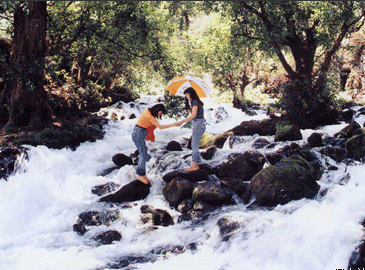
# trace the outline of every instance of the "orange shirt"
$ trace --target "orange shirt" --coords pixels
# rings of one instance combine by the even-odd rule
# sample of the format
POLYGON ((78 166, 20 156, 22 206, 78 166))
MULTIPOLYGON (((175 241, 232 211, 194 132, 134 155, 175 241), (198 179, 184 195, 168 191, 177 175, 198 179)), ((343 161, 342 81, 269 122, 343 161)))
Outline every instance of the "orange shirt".
POLYGON ((137 125, 144 128, 148 129, 150 126, 155 125, 158 123, 155 117, 151 115, 150 111, 147 109, 146 108, 141 114, 138 120, 136 125, 137 125))

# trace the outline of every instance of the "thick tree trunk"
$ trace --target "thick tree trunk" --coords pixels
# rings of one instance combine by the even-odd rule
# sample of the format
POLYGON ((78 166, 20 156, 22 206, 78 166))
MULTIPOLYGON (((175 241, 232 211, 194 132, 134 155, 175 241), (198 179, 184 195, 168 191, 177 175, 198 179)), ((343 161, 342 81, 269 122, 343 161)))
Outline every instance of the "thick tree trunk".
POLYGON ((47 94, 44 88, 44 67, 46 47, 47 11, 47 1, 27 1, 27 10, 24 6, 20 5, 14 16, 14 34, 11 52, 11 59, 14 73, 11 77, 11 82, 7 86, 9 109, 10 117, 5 129, 10 130, 21 127, 28 127, 34 129, 40 128, 51 120, 52 116, 51 110, 47 102, 47 94))

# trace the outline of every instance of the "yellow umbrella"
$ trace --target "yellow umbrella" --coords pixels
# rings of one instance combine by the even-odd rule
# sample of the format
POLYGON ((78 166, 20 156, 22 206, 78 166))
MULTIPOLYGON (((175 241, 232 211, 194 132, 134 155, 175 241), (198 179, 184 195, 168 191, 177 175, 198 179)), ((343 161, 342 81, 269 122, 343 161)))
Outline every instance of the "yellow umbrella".
POLYGON ((207 84, 201 78, 189 76, 190 75, 186 75, 181 77, 176 77, 169 81, 168 85, 166 89, 172 93, 173 94, 179 96, 184 96, 184 90, 188 88, 188 87, 192 87, 196 92, 199 97, 207 97, 211 90, 207 84))

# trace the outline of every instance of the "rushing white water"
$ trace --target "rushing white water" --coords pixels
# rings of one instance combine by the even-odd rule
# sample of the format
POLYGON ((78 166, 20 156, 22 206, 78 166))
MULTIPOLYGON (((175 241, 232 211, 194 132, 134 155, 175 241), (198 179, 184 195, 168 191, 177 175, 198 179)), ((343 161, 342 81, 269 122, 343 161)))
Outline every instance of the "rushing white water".
MULTIPOLYGON (((265 208, 247 209, 244 204, 224 207, 214 212, 208 219, 197 224, 190 222, 176 223, 179 213, 169 207, 161 192, 163 186, 162 175, 174 169, 190 166, 191 158, 178 162, 173 160, 170 154, 162 154, 162 150, 171 139, 182 142, 191 136, 191 129, 176 127, 164 130, 156 130, 156 143, 147 143, 153 158, 146 165, 152 185, 151 193, 145 200, 136 202, 134 207, 124 208, 120 205, 110 206, 121 211, 122 218, 108 227, 104 225, 92 228, 82 237, 72 230, 80 213, 91 210, 102 210, 107 204, 97 202, 99 197, 91 193, 92 187, 112 181, 124 185, 135 179, 135 166, 125 166, 104 177, 99 175, 102 171, 113 166, 112 156, 118 153, 129 155, 136 150, 130 135, 136 119, 110 122, 103 140, 84 143, 74 151, 69 149, 55 150, 43 146, 29 147, 29 158, 8 181, 0 180, 0 270, 63 270, 68 269, 85 270, 109 269, 124 256, 149 257, 154 259, 134 263, 123 269, 172 269, 195 270, 290 269, 346 269, 352 252, 360 242, 363 235, 361 223, 365 216, 365 166, 361 164, 346 166, 329 159, 326 161, 337 166, 338 170, 325 173, 319 182, 321 190, 328 189, 326 195, 292 202, 269 209, 265 208), (174 219, 176 225, 149 230, 149 225, 140 222, 141 215, 140 206, 147 204, 168 211, 174 219), (240 223, 239 229, 225 242, 220 235, 217 221, 224 216, 240 223), (122 240, 109 245, 98 245, 92 239, 96 234, 110 229, 118 230, 122 235, 122 240), (187 247, 194 243, 196 248, 189 248, 181 252, 168 252, 161 254, 151 254, 152 250, 163 248, 170 250, 175 246, 187 247), (162 171, 158 164, 158 155, 165 155, 162 159, 174 161, 162 171), (342 181, 347 174, 351 175, 349 181, 342 181)), ((266 118, 264 110, 258 110, 258 115, 251 117, 227 104, 215 104, 206 99, 205 112, 208 124, 206 133, 222 133, 246 120, 266 118), (213 113, 223 106, 227 114, 225 119, 217 119, 213 113)), ((208 164, 215 165, 221 163, 232 152, 249 150, 257 136, 244 136, 241 143, 231 149, 226 144, 208 164)), ((156 102, 155 97, 145 96, 142 101, 146 104, 130 108, 126 106, 122 109, 108 108, 109 116, 113 111, 119 115, 134 113, 138 116, 141 111, 156 102)), ((328 126, 316 131, 330 136, 344 128, 344 124, 328 126)), ((313 130, 302 130, 303 138, 298 144, 305 144, 313 130)), ((160 123, 172 123, 174 119, 163 119, 160 123)), ((362 116, 356 119, 361 126, 365 120, 362 116)), ((188 154, 191 150, 185 150, 180 155, 188 154)), ((268 135, 269 142, 275 139, 268 135)))

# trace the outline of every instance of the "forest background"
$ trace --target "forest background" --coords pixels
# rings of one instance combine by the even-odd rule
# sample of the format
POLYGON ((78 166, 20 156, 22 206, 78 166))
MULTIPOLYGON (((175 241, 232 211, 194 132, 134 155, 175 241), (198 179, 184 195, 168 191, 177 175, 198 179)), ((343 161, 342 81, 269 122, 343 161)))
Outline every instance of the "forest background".
POLYGON ((136 99, 142 94, 162 95, 170 115, 179 116, 183 111, 182 98, 175 97, 165 91, 168 81, 176 76, 189 75, 201 77, 208 81, 213 89, 211 96, 217 102, 232 102, 236 108, 247 110, 254 104, 267 105, 285 115, 287 121, 303 128, 313 128, 339 121, 341 110, 364 102, 365 2, 359 1, 21 1, 2 1, 0 5, 1 14, 0 47, 0 146, 11 142, 41 144, 48 138, 73 136, 79 140, 97 138, 103 135, 90 114, 119 101, 129 102, 136 99))

